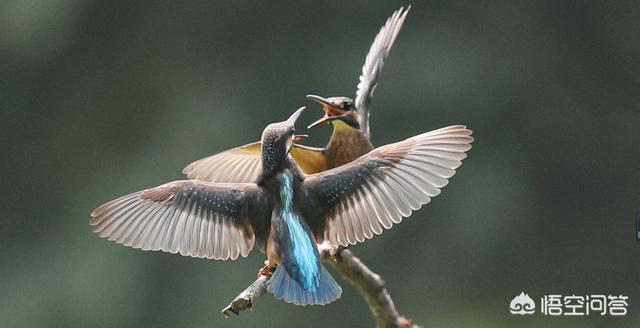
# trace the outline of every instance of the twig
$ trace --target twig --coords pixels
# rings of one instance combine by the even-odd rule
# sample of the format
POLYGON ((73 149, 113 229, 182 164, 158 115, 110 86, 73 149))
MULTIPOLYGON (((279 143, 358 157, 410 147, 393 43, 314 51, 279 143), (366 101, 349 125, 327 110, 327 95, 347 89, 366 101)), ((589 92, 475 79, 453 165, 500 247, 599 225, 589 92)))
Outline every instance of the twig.
MULTIPOLYGON (((327 243, 324 243, 318 246, 323 260, 328 263, 356 288, 366 301, 376 321, 377 327, 385 328, 390 327, 415 328, 419 327, 399 314, 395 307, 392 299, 384 286, 384 281, 380 276, 373 272, 357 257, 349 250, 345 248, 338 248, 327 243)), ((227 307, 222 310, 222 314, 227 318, 232 314, 239 315, 240 311, 250 309, 255 301, 266 292, 269 276, 260 275, 255 282, 254 282, 234 299, 227 307)))
POLYGON ((221 311, 223 315, 228 319, 232 314, 239 315, 240 311, 251 309, 256 300, 266 292, 267 284, 270 277, 271 276, 259 275, 257 279, 248 287, 241 293, 226 307, 221 311))

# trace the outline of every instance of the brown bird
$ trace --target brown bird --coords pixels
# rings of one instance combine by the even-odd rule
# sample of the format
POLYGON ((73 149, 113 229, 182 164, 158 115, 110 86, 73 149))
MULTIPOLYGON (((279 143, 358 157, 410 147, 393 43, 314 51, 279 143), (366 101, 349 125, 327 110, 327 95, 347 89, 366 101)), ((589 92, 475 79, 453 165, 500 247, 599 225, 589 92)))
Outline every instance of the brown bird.
MULTIPOLYGON (((325 98, 313 95, 306 96, 321 103, 325 111, 325 116, 308 127, 322 124, 332 124, 333 132, 325 149, 295 144, 291 151, 291 156, 306 174, 316 173, 348 163, 372 150, 373 146, 369 139, 369 112, 371 99, 379 79, 382 67, 410 9, 399 8, 390 16, 375 38, 366 57, 365 61, 357 88, 355 104, 351 98, 341 97, 325 98)), ((201 159, 188 165, 183 171, 189 178, 215 182, 248 182, 255 181, 260 169, 261 142, 254 142, 201 159)))
POLYGON ((328 144, 324 151, 326 165, 328 169, 340 166, 348 163, 373 149, 370 139, 369 123, 371 102, 384 63, 410 9, 410 5, 406 10, 400 9, 393 13, 376 37, 365 60, 357 88, 355 104, 351 98, 342 96, 326 98, 315 95, 307 95, 307 97, 321 104, 325 113, 324 117, 311 124, 309 128, 324 124, 332 125, 333 131, 328 144))

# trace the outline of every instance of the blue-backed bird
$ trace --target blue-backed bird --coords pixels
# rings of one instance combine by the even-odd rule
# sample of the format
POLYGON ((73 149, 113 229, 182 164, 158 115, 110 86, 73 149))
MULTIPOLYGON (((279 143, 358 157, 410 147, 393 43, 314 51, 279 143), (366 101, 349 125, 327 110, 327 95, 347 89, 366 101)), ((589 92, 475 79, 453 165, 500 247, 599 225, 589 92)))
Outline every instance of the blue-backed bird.
MULTIPOLYGON (((355 102, 347 97, 337 97, 325 98, 313 95, 306 96, 321 103, 325 111, 325 116, 310 126, 311 127, 325 123, 333 125, 333 131, 328 143, 325 148, 312 147, 295 144, 291 151, 291 155, 304 172, 308 174, 316 173, 348 163, 373 149, 369 136, 369 112, 371 99, 378 82, 383 65, 390 51, 410 9, 399 8, 389 17, 376 36, 365 59, 357 89, 355 102)), ((255 142, 219 153, 196 161, 188 165, 183 171, 189 178, 213 182, 251 182, 259 175, 261 142, 255 142)))
POLYGON ((92 212, 90 223, 100 236, 124 245, 144 250, 157 250, 200 258, 233 259, 246 256, 256 246, 267 254, 268 271, 273 272, 266 289, 277 298, 296 305, 326 304, 341 296, 341 289, 321 263, 316 244, 326 241, 344 246, 363 241, 399 222, 440 193, 471 147, 471 131, 462 126, 451 126, 419 135, 402 141, 377 148, 346 165, 312 175, 303 173, 290 154, 297 139, 293 125, 304 108, 300 108, 286 121, 268 125, 262 135, 261 170, 255 181, 250 183, 214 183, 197 180, 175 181, 118 198, 99 207, 92 212))

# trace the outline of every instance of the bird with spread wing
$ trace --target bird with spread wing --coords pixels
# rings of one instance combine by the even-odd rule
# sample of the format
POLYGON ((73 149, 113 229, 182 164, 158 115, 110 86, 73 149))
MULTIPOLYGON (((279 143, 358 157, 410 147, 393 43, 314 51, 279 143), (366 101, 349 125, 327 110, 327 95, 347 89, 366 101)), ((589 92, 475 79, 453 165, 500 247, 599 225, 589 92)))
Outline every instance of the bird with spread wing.
MULTIPOLYGON (((411 7, 397 9, 388 19, 375 38, 366 57, 357 88, 355 102, 347 97, 334 97, 326 98, 314 95, 306 96, 322 104, 326 115, 314 123, 310 127, 326 124, 332 125, 333 131, 329 141, 325 148, 312 147, 295 144, 291 151, 292 157, 305 173, 309 174, 316 173, 348 163, 373 149, 373 145, 370 141, 369 123, 371 100, 379 79, 384 62, 388 56, 391 49, 411 7)), ((189 178, 217 182, 252 182, 258 176, 260 169, 261 142, 256 142, 228 150, 196 161, 188 165, 183 171, 189 178)))
POLYGON ((227 260, 247 256, 252 249, 257 248, 266 253, 268 260, 267 271, 271 276, 267 288, 276 298, 298 305, 327 304, 340 297, 341 289, 321 263, 316 244, 326 241, 345 246, 366 240, 388 229, 437 196, 461 164, 473 140, 471 131, 460 125, 446 127, 374 149, 348 164, 316 174, 305 175, 290 154, 301 137, 295 134, 294 123, 303 111, 301 107, 288 120, 268 125, 263 132, 259 173, 254 181, 246 183, 216 183, 198 180, 175 181, 120 197, 97 208, 91 214, 90 224, 99 236, 133 248, 174 253, 192 257, 227 260))

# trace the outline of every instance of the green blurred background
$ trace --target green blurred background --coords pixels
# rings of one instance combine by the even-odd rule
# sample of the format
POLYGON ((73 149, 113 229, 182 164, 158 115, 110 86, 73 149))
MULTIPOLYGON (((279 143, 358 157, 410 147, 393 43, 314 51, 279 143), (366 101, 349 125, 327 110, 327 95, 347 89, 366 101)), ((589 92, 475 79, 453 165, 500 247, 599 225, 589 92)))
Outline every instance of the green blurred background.
MULTIPOLYGON (((87 218, 94 207, 123 194, 182 178, 181 169, 193 159, 258 139, 265 124, 285 118, 300 105, 308 105, 299 128, 320 117, 321 109, 303 97, 309 93, 354 96, 359 71, 372 39, 392 11, 408 3, 400 1, 261 2, 239 1, 153 1, 5 0, 0 3, 0 123, 2 198, 0 277, 0 320, 2 327, 160 327, 337 326, 368 327, 374 323, 362 298, 342 279, 343 298, 325 307, 296 307, 264 296, 253 311, 226 321, 218 312, 252 280, 265 255, 258 252, 235 262, 209 261, 156 252, 141 252, 100 239, 91 233, 87 218)), ((415 1, 385 68, 373 102, 372 125, 374 145, 386 144, 450 124, 466 124, 475 131, 476 141, 470 155, 441 196, 393 229, 353 249, 375 271, 383 276, 400 312, 427 327, 632 327, 640 326, 639 242, 635 240, 635 217, 640 211, 640 132, 640 3, 636 1, 503 1, 487 2, 415 1), (508 312, 509 301, 523 290, 537 300, 544 294, 622 294, 630 297, 627 317, 515 317, 508 312)), ((330 128, 313 129, 310 145, 324 145, 330 128)))

